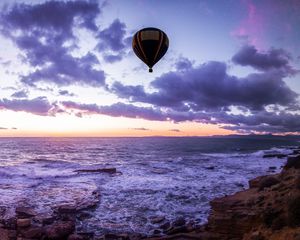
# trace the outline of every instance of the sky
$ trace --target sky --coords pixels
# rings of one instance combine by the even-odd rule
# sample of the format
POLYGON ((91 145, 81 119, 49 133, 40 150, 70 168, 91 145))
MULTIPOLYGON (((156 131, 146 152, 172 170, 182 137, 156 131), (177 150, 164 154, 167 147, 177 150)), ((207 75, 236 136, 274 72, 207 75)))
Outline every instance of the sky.
POLYGON ((140 0, 78 1, 0 0, 0 137, 15 136, 21 137, 38 136, 179 136, 201 136, 237 134, 300 134, 300 105, 299 101, 300 87, 300 0, 163 0, 140 0), (149 74, 147 66, 136 57, 131 48, 133 34, 144 27, 154 27, 162 29, 168 36, 170 42, 168 52, 153 68, 154 72, 149 74))

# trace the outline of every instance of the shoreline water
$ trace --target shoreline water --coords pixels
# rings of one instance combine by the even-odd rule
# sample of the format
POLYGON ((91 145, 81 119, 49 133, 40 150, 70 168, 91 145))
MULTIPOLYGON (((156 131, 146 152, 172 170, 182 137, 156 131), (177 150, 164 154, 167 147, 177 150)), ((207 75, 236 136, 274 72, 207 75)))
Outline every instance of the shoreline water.
MULTIPOLYGON (((116 176, 114 172, 109 173, 109 172, 98 174, 100 173, 86 173, 82 174, 74 173, 74 168, 71 168, 73 174, 71 178, 61 175, 57 175, 53 174, 53 168, 50 172, 50 176, 49 173, 45 179, 45 175, 40 176, 42 182, 32 182, 32 187, 36 191, 31 193, 35 194, 40 193, 36 190, 40 188, 38 186, 34 186, 40 184, 44 185, 46 179, 52 178, 57 182, 64 182, 63 179, 65 179, 65 184, 63 189, 56 189, 54 192, 53 188, 54 189, 58 187, 50 181, 46 183, 51 185, 44 189, 48 191, 53 190, 53 192, 49 195, 53 197, 59 194, 66 195, 69 191, 65 191, 70 187, 75 187, 69 181, 82 184, 82 180, 90 177, 95 178, 99 178, 100 176, 102 182, 107 182, 108 186, 113 186, 114 188, 107 188, 107 190, 103 189, 99 190, 95 184, 95 188, 90 188, 89 185, 85 190, 85 194, 89 197, 85 199, 81 199, 82 193, 82 185, 78 185, 78 192, 76 188, 71 190, 72 194, 71 194, 64 200, 68 200, 66 205, 65 202, 49 202, 48 207, 50 207, 53 213, 52 217, 45 213, 45 216, 40 217, 39 215, 40 219, 34 219, 29 223, 33 226, 38 227, 38 223, 45 224, 42 222, 51 222, 51 218, 59 224, 46 224, 50 230, 48 228, 48 232, 55 231, 61 228, 66 228, 64 232, 72 231, 69 229, 75 229, 81 231, 81 235, 92 235, 91 229, 90 232, 86 227, 85 224, 91 224, 91 222, 84 219, 88 219, 91 217, 90 215, 96 212, 102 210, 106 208, 99 208, 99 205, 107 203, 105 194, 109 194, 113 195, 116 194, 113 190, 117 187, 124 186, 126 185, 119 185, 123 180, 129 176, 136 177, 136 173, 133 175, 128 175, 128 172, 119 166, 124 166, 122 165, 115 164, 117 171, 123 170, 124 174, 116 176), (78 225, 78 218, 82 219, 83 226, 78 225), (74 202, 71 204, 73 199, 77 198, 80 202, 74 202), (60 192, 64 189, 65 192, 60 192), (83 207, 78 207, 79 204, 83 207), (69 221, 67 224, 64 222, 69 221), (73 219, 75 221, 72 223, 73 219), (52 231, 51 229, 50 225, 52 227, 52 231)), ((149 164, 143 167, 149 172, 149 166, 154 172, 150 172, 157 179, 166 179, 162 176, 167 175, 165 176, 169 177, 174 175, 174 171, 173 167, 179 166, 183 166, 187 169, 189 169, 189 164, 193 167, 190 169, 194 169, 196 162, 187 157, 183 158, 185 159, 180 159, 174 162, 174 158, 170 163, 167 162, 167 164, 171 164, 173 165, 167 165, 168 167, 162 166, 160 162, 159 168, 156 162, 149 164)), ((233 174, 228 170, 226 168, 230 169, 236 167, 235 165, 239 166, 239 164, 244 164, 248 161, 242 162, 244 161, 240 162, 240 160, 233 165, 221 165, 224 160, 223 155, 218 155, 218 153, 214 153, 209 155, 209 161, 203 165, 199 166, 201 171, 206 171, 206 173, 213 173, 214 178, 218 178, 218 173, 222 172, 222 174, 233 174), (212 159, 214 159, 213 165, 211 163, 212 159), (218 159, 221 161, 215 160, 218 159), (224 169, 226 170, 224 173, 224 169)), ((171 221, 164 215, 156 215, 150 216, 149 214, 149 219, 146 219, 147 223, 149 221, 154 227, 152 232, 147 235, 155 235, 153 234, 160 235, 165 234, 163 229, 156 231, 157 226, 161 226, 165 224, 166 229, 169 221, 170 227, 176 223, 175 225, 181 224, 185 221, 185 225, 192 229, 202 224, 203 222, 196 223, 192 221, 194 219, 180 218, 175 218, 171 221)), ((273 169, 270 169, 264 165, 259 166, 259 163, 254 164, 253 166, 257 165, 259 167, 263 167, 271 172, 275 172, 280 170, 280 166, 284 160, 275 158, 268 159, 268 158, 264 159, 262 154, 275 152, 279 149, 274 149, 270 152, 261 152, 257 157, 260 161, 265 162, 271 161, 273 169), (277 162, 278 166, 273 166, 277 164, 274 162, 277 162)), ((93 219, 92 224, 105 225, 108 227, 113 228, 120 229, 119 234, 126 232, 122 230, 124 226, 119 225, 115 222, 110 222, 101 220, 93 219)), ((37 162, 43 161, 44 166, 59 164, 55 167, 61 167, 60 162, 56 162, 52 160, 42 159, 37 162)), ((231 189, 232 185, 236 191, 240 190, 246 187, 246 185, 239 182, 233 183, 228 182, 228 184, 232 184, 231 189), (234 184, 241 184, 238 186, 234 184)), ((140 195, 144 198, 148 194, 150 196, 156 193, 152 190, 149 192, 146 187, 146 192, 142 191, 143 195, 140 195)), ((31 159, 34 163, 30 163, 30 161, 26 163, 28 166, 32 166, 32 168, 38 169, 39 167, 35 161, 31 159)), ((102 165, 96 165, 100 169, 109 169, 111 166, 111 164, 106 164, 102 165)), ((177 196, 173 194, 169 197, 173 200, 179 196, 189 196, 189 192, 184 193, 186 194, 177 196)), ((92 166, 94 170, 95 164, 88 164, 84 166, 80 165, 80 168, 84 169, 92 166)), ((131 196, 138 196, 136 190, 128 192, 126 189, 126 194, 131 194, 131 196)), ((136 234, 136 239, 142 238, 142 236, 146 237, 146 234, 136 234)), ((231 161, 235 161, 236 157, 241 156, 240 153, 235 156, 231 156, 231 161)), ((188 154, 194 153, 194 147, 191 148, 192 151, 188 151, 188 154)), ((181 199, 180 197, 180 201, 190 201, 190 199, 181 199)), ((36 211, 36 206, 32 206, 30 209, 36 211)), ((134 230, 130 233, 125 233, 128 235, 134 235, 134 230)), ((118 236, 118 230, 117 233, 112 232, 107 234, 112 234, 110 235, 117 234, 118 236)), ((195 176, 194 175, 182 175, 182 177, 191 176, 195 176)), ((36 233, 39 233, 39 228, 35 229, 36 233)), ((18 228, 17 222, 15 223, 16 230, 18 228)), ((97 227, 93 225, 90 229, 97 227)), ((17 206, 20 207, 27 207, 25 203, 25 206, 17 206)), ((92 239, 91 236, 88 236, 88 239, 92 239)), ((68 151, 73 151, 71 147, 68 151)), ((215 198, 212 194, 211 199, 215 198)), ((34 176, 34 181, 36 180, 36 176, 34 176)), ((115 214, 122 214, 122 210, 121 212, 115 214)), ((194 201, 199 202, 199 200, 197 199, 194 201)), ((220 183, 216 182, 216 186, 220 183)), ((186 191, 186 187, 182 190, 186 191)), ((41 209, 45 208, 41 205, 41 209)), ((124 194, 121 191, 120 195, 124 194)), ((43 227, 43 232, 46 229, 43 227)), ((247 153, 244 157, 249 155, 247 153)), ((219 191, 217 188, 215 192, 219 191)), ((73 166, 74 162, 70 165, 73 166)), ((7 222, 3 225, 6 226, 7 222)), ((240 170, 240 167, 236 168, 240 170)), ((49 170, 47 166, 46 169, 49 170)), ((21 176, 24 172, 20 174, 21 176)), ((133 179, 136 181, 138 179, 133 179)), ((140 179, 140 175, 139 177, 138 180, 140 179)), ((222 190, 221 196, 223 192, 222 190)), ((112 206, 113 208, 116 206, 112 206)), ((21 225, 25 223, 23 222, 21 225)), ((117 195, 114 196, 118 197, 117 195)), ((188 155, 186 156, 192 156, 188 155)), ((66 169, 63 170, 66 171, 66 169)), ((23 188, 24 191, 24 185, 23 188)))

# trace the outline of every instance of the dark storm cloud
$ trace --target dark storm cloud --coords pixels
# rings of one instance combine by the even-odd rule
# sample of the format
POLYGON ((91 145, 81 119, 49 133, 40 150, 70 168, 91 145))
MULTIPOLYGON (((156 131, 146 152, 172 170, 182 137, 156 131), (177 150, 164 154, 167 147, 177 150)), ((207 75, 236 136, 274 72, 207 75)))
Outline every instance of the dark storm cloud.
POLYGON ((23 61, 27 62, 33 67, 38 67, 29 74, 21 76, 21 81, 28 85, 34 86, 38 82, 48 82, 60 85, 81 84, 85 85, 100 86, 105 84, 105 75, 103 71, 95 68, 99 63, 97 58, 93 53, 88 53, 84 56, 78 57, 73 57, 70 52, 77 47, 76 42, 76 38, 73 33, 73 28, 78 27, 85 28, 95 33, 95 35, 98 30, 94 22, 100 11, 97 1, 50 1, 34 5, 20 4, 16 4, 9 8, 2 9, 1 18, 1 31, 4 36, 9 37, 24 54, 23 61))
POLYGON ((187 111, 188 110, 198 111, 203 110, 209 111, 224 110, 231 106, 240 106, 248 109, 255 110, 261 109, 268 105, 273 104, 294 107, 297 103, 296 99, 299 95, 288 87, 282 79, 280 72, 274 71, 256 74, 251 74, 244 78, 239 78, 228 74, 226 64, 221 62, 210 62, 194 68, 191 68, 183 72, 169 72, 155 79, 151 84, 156 91, 152 93, 147 93, 142 86, 126 86, 118 82, 112 85, 111 90, 120 97, 126 98, 132 101, 149 103, 159 107, 170 107, 187 111))
POLYGON ((18 91, 12 94, 11 97, 16 98, 27 98, 28 96, 28 92, 25 90, 21 90, 19 91, 18 91))
POLYGON ((54 106, 50 103, 49 102, 46 97, 36 97, 38 98, 30 99, 14 99, 12 100, 4 98, 5 99, 0 100, 0 109, 3 109, 15 111, 21 111, 44 116, 51 115, 51 110, 53 110, 54 106))
POLYGON ((242 48, 232 57, 232 61, 237 64, 244 66, 250 66, 256 69, 264 71, 272 69, 281 69, 290 74, 294 73, 294 71, 290 65, 291 55, 282 49, 270 49, 269 51, 265 52, 258 52, 258 50, 253 46, 251 46, 247 45, 242 48))

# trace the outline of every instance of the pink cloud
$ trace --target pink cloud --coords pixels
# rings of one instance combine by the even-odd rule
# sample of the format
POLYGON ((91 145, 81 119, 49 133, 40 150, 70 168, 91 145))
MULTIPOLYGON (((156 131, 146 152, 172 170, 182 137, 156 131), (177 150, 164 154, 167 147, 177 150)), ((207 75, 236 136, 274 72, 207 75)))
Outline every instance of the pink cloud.
POLYGON ((265 46, 264 31, 265 33, 265 19, 263 15, 262 15, 260 11, 252 1, 253 0, 242 0, 242 4, 246 7, 247 14, 245 18, 241 21, 237 28, 232 31, 231 34, 232 36, 237 37, 244 40, 245 41, 249 44, 256 46, 259 50, 265 46))

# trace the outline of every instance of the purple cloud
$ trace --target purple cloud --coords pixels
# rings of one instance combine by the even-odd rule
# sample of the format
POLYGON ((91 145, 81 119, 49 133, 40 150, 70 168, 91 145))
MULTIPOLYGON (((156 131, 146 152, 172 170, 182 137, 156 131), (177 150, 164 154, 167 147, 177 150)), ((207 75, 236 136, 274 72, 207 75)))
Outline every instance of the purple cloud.
POLYGON ((3 30, 10 34, 9 29, 15 29, 27 31, 34 31, 39 36, 42 31, 52 31, 56 36, 59 32, 59 38, 62 39, 73 38, 72 27, 76 23, 92 31, 96 31, 97 27, 95 23, 95 19, 100 12, 100 11, 97 1, 86 1, 81 0, 77 1, 68 1, 64 2, 60 1, 50 1, 34 5, 24 4, 16 4, 9 8, 1 14, 1 20, 4 21, 7 26, 3 30))
POLYGON ((136 118, 152 120, 157 121, 163 121, 167 120, 165 116, 158 110, 156 110, 150 107, 140 107, 130 104, 118 103, 108 106, 99 106, 95 104, 83 104, 70 101, 64 101, 60 103, 62 104, 62 106, 66 109, 70 109, 78 111, 82 114, 102 114, 115 117, 121 117, 136 118))
POLYGON ((180 57, 176 63, 175 62, 175 67, 177 71, 184 71, 189 69, 192 68, 193 64, 194 63, 187 58, 181 57, 181 59, 180 57))
POLYGON ((112 84, 111 91, 120 97, 128 99, 134 102, 144 102, 160 107, 170 107, 174 109, 188 111, 198 111, 202 110, 209 111, 215 111, 226 110, 231 106, 240 106, 251 110, 256 109, 262 109, 268 105, 275 104, 293 107, 297 104, 297 100, 298 94, 291 90, 282 79, 282 76, 276 72, 268 72, 256 74, 251 74, 243 78, 239 78, 228 74, 226 64, 221 62, 208 62, 208 63, 189 69, 183 72, 169 72, 155 79, 151 84, 157 90, 152 93, 147 93, 142 86, 126 86, 118 82, 112 84))
POLYGON ((104 54, 103 58, 106 62, 111 63, 117 62, 121 60, 122 60, 123 56, 123 54, 113 55, 115 54, 104 54))
POLYGON ((265 52, 258 52, 258 50, 253 46, 251 46, 247 45, 240 49, 232 58, 233 62, 240 65, 245 66, 250 66, 258 70, 266 71, 272 69, 279 69, 283 70, 287 73, 293 74, 295 72, 290 65, 291 55, 282 49, 270 49, 269 51, 265 52))
POLYGON ((142 127, 138 128, 131 128, 132 130, 145 131, 150 131, 150 129, 142 127))
POLYGON ((43 116, 52 115, 50 111, 54 110, 54 106, 50 103, 49 102, 46 97, 36 97, 38 98, 30 99, 16 99, 10 100, 5 98, 1 100, 0 101, 0 109, 4 109, 8 110, 17 111, 15 112, 21 111, 43 116))
POLYGON ((70 92, 67 90, 59 90, 58 94, 62 96, 68 96, 72 97, 76 95, 75 94, 70 92))
POLYGON ((182 132, 178 129, 171 129, 168 131, 175 132, 182 132))
POLYGON ((117 52, 122 51, 126 46, 124 42, 126 31, 126 25, 123 23, 118 19, 116 19, 109 27, 99 32, 98 37, 98 38, 102 40, 100 44, 99 42, 98 48, 101 50, 105 50, 108 49, 117 52))
POLYGON ((122 59, 126 53, 125 50, 130 46, 131 40, 129 44, 129 38, 126 37, 126 27, 125 23, 122 23, 119 19, 115 19, 111 24, 110 26, 104 29, 98 33, 97 37, 100 41, 101 42, 97 45, 97 49, 101 52, 104 53, 103 59, 107 62, 109 63, 113 63, 122 60, 122 59))
POLYGON ((28 92, 25 90, 21 90, 19 91, 18 91, 12 94, 11 97, 16 98, 27 98, 28 96, 28 92))
POLYGON ((24 61, 29 63, 34 69, 30 74, 20 76, 22 82, 30 86, 35 86, 37 82, 47 82, 59 85, 69 85, 74 84, 98 86, 103 86, 105 83, 105 76, 104 71, 95 69, 99 62, 97 58, 94 54, 90 53, 80 57, 73 57, 70 52, 77 47, 76 40, 72 30, 76 27, 85 28, 95 33, 99 30, 94 22, 100 11, 97 1, 68 1, 64 2, 58 1, 50 1, 34 5, 16 4, 9 8, 3 8, 1 15, 1 33, 12 40, 16 45, 25 55, 24 61))
POLYGON ((138 102, 151 104, 154 110, 161 114, 161 118, 174 122, 191 121, 214 124, 222 124, 221 127, 232 130, 250 132, 300 132, 300 116, 297 112, 299 109, 299 94, 290 89, 283 80, 291 70, 289 54, 282 50, 274 51, 262 56, 258 55, 264 60, 255 62, 257 66, 261 63, 261 69, 265 68, 263 72, 251 74, 242 78, 228 74, 226 64, 222 62, 210 62, 197 66, 192 66, 188 60, 184 60, 178 64, 177 71, 173 71, 162 75, 151 82, 152 92, 147 92, 142 85, 135 86, 125 85, 117 81, 111 86, 110 90, 118 96, 134 103, 138 102), (231 112, 233 106, 244 114, 234 114, 231 112), (287 61, 280 61, 281 56, 288 56, 285 58, 281 57, 287 61))

